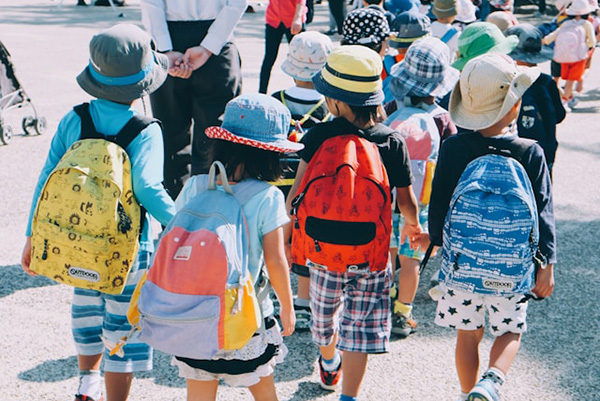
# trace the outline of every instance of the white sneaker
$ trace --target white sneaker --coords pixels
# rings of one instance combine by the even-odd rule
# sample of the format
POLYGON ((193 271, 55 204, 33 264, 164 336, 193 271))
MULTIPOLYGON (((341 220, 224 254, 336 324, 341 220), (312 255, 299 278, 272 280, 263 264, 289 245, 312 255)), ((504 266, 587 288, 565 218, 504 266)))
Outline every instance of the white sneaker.
POLYGON ((577 98, 573 97, 567 102, 567 105, 571 110, 575 108, 575 107, 579 102, 579 100, 577 98))

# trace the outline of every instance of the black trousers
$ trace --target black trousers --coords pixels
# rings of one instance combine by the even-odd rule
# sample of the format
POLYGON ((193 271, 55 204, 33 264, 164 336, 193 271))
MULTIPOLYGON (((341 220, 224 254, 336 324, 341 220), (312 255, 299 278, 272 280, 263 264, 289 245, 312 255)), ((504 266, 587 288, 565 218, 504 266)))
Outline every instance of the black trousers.
POLYGON ((267 23, 265 26, 265 53, 260 72, 259 93, 266 94, 271 73, 274 64, 277 58, 281 41, 284 35, 285 35, 289 44, 293 36, 291 33, 290 28, 286 28, 282 22, 276 29, 267 23))
MULTIPOLYGON (((222 114, 228 101, 241 94, 241 60, 236 46, 232 43, 227 43, 218 55, 212 55, 204 65, 194 72, 188 80, 169 76, 161 88, 150 95, 153 115, 162 122, 164 146, 164 186, 174 200, 178 196, 188 176, 208 171, 207 154, 209 141, 204 132, 208 126, 220 125, 219 118, 222 114)), ((189 48, 199 45, 205 36, 212 21, 167 22, 174 50, 184 53, 189 48)))
POLYGON ((345 18, 344 13, 344 0, 329 0, 328 5, 329 3, 329 9, 335 21, 337 28, 338 34, 343 35, 343 23, 345 18))

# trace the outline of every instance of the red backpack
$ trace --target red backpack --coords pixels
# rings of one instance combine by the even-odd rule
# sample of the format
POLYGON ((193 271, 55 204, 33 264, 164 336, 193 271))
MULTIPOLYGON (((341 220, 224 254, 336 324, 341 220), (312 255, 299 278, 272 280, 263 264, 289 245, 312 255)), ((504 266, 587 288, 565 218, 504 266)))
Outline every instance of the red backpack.
POLYGON ((377 148, 375 144, 357 135, 343 135, 328 139, 319 148, 309 163, 301 183, 299 193, 293 201, 291 213, 294 217, 292 244, 292 259, 293 263, 315 267, 326 267, 330 271, 340 272, 369 270, 374 271, 385 270, 388 260, 391 226, 391 211, 390 188, 386 171, 377 148))

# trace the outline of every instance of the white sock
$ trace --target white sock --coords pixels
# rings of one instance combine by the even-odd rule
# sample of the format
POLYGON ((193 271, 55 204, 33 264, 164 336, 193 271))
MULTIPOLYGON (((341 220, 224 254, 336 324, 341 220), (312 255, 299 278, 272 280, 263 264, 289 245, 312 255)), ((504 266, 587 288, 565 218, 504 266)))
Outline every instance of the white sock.
POLYGON ((467 401, 468 393, 465 393, 461 391, 460 396, 459 400, 460 399, 462 401, 467 401))
POLYGON ((95 399, 99 399, 102 391, 101 384, 101 376, 99 370, 81 370, 79 373, 79 381, 78 394, 85 395, 89 396, 95 399))
POLYGON ((322 365, 324 369, 328 371, 332 371, 336 369, 339 365, 341 361, 341 355, 337 349, 335 355, 332 360, 328 361, 324 358, 322 358, 322 365))
POLYGON ((310 300, 306 299, 299 298, 295 298, 294 301, 294 305, 301 308, 309 308, 310 306, 310 300))
POLYGON ((504 384, 506 378, 505 377, 504 373, 498 369, 494 367, 490 368, 484 373, 483 378, 488 378, 493 381, 496 385, 500 386, 504 384))

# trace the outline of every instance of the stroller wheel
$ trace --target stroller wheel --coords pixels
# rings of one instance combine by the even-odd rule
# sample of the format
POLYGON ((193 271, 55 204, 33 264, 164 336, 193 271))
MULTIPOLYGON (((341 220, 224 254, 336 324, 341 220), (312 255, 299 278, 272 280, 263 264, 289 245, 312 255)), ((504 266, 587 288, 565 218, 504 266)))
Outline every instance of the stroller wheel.
POLYGON ((4 126, 0 125, 0 139, 3 144, 8 145, 12 138, 12 129, 11 127, 6 125, 4 126))
POLYGON ((40 117, 39 119, 35 119, 34 122, 35 123, 34 127, 37 134, 40 135, 44 133, 46 129, 47 123, 45 117, 40 117))
POLYGON ((35 120, 33 116, 27 116, 22 119, 22 128, 26 136, 27 135, 32 135, 35 123, 35 120))

